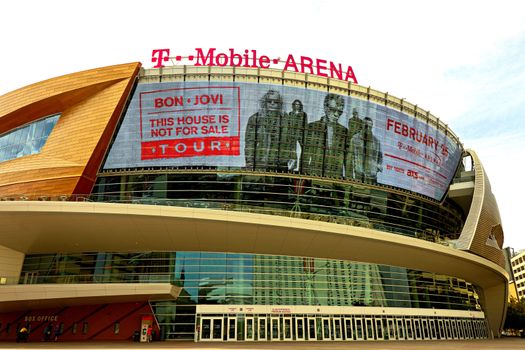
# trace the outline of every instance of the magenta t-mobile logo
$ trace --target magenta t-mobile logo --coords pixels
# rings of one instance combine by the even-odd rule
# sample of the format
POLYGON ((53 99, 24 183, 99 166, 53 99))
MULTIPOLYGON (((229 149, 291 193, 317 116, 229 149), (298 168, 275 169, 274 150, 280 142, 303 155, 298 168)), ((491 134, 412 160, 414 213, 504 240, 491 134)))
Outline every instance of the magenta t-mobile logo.
POLYGON ((164 67, 163 62, 167 62, 169 59, 170 49, 157 49, 152 51, 152 62, 157 64, 152 68, 159 68, 164 67))

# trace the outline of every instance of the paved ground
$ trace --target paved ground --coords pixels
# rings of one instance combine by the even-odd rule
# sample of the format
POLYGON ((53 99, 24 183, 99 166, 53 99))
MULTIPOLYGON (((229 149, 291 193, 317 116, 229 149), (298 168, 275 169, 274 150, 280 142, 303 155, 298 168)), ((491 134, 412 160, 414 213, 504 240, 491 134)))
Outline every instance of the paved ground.
POLYGON ((449 341, 420 341, 388 342, 335 342, 325 343, 321 342, 267 343, 251 343, 247 342, 229 343, 209 343, 175 342, 137 343, 128 342, 110 343, 105 342, 89 343, 72 342, 40 343, 41 342, 19 344, 15 343, 0 343, 0 349, 121 349, 145 349, 149 350, 164 349, 174 349, 178 350, 195 349, 207 349, 211 350, 218 349, 274 349, 283 350, 303 348, 316 350, 333 349, 379 349, 383 350, 392 349, 405 349, 412 350, 426 349, 453 350, 470 349, 474 350, 483 349, 511 350, 518 349, 525 349, 525 339, 517 338, 504 338, 495 340, 449 341))

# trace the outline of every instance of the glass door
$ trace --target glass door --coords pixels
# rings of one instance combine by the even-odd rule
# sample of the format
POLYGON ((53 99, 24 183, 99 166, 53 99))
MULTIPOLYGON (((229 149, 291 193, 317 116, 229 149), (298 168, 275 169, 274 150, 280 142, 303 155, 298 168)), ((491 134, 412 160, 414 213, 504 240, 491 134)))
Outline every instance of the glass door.
POLYGON ((317 331, 316 318, 314 317, 309 317, 307 318, 308 330, 308 340, 311 341, 316 341, 317 339, 317 331))
POLYGON ((375 318, 375 332, 376 340, 384 340, 384 332, 381 318, 375 318))
POLYGON ((323 317, 321 318, 322 326, 322 340, 325 341, 330 341, 331 339, 331 329, 330 318, 328 317, 323 317))
POLYGON ((441 339, 446 339, 444 327, 444 321, 441 319, 439 319, 437 320, 438 324, 438 338, 441 339))
POLYGON ((219 317, 201 317, 200 323, 199 334, 199 339, 202 341, 223 341, 223 318, 219 317))
POLYGON ((414 328, 414 332, 415 338, 416 340, 420 340, 422 339, 422 335, 420 319, 414 319, 413 322, 414 328))
POLYGON ((452 339, 452 334, 451 329, 450 320, 446 319, 448 320, 445 320, 445 326, 446 338, 448 339, 452 339))
POLYGON ((332 319, 333 333, 333 340, 338 341, 342 341, 343 339, 342 324, 341 319, 340 317, 336 317, 332 319))
POLYGON ((464 320, 457 320, 457 323, 459 331, 459 338, 462 339, 466 339, 465 333, 464 320))
POLYGON ((254 325, 255 324, 253 316, 246 316, 245 319, 244 339, 246 341, 253 341, 255 340, 255 336, 254 325))
POLYGON ((228 316, 227 319, 227 341, 236 341, 237 339, 237 317, 235 316, 228 316))
POLYGON ((437 340, 437 333, 435 321, 436 320, 433 319, 429 320, 430 335, 432 340, 437 340))
POLYGON ((363 340, 365 339, 364 330, 363 319, 361 318, 356 318, 354 319, 355 327, 355 339, 358 340, 363 340))
POLYGON ((257 332, 258 340, 261 341, 266 341, 267 339, 267 318, 263 316, 264 317, 259 316, 257 321, 258 325, 257 332))
POLYGON ((399 318, 396 319, 397 339, 400 340, 405 340, 405 331, 403 319, 399 318))
POLYGON ((466 324, 467 324, 467 328, 468 336, 469 339, 474 339, 474 333, 472 327, 472 320, 468 320, 466 324))
POLYGON ((296 317, 295 320, 295 339, 298 341, 304 341, 305 339, 305 335, 304 318, 302 317, 296 317))
POLYGON ((406 339, 409 340, 413 340, 414 338, 413 330, 412 325, 412 320, 408 318, 406 320, 405 318, 405 323, 406 339))
POLYGON ((392 318, 388 318, 387 321, 387 329, 385 332, 388 338, 388 340, 396 340, 396 329, 395 320, 392 318))
POLYGON ((426 319, 422 319, 421 321, 422 331, 423 339, 428 340, 430 339, 430 334, 428 326, 428 320, 426 319))
POLYGON ((371 341, 375 340, 374 331, 374 323, 372 318, 365 318, 365 334, 366 340, 371 341))
POLYGON ((292 322, 292 317, 284 317, 283 320, 283 340, 286 341, 293 341, 292 322))
POLYGON ((456 320, 452 319, 454 320, 451 320, 451 331, 453 339, 458 339, 458 330, 456 320))
POLYGON ((271 339, 273 341, 280 341, 280 322, 279 317, 270 317, 270 321, 271 339))
POLYGON ((354 340, 353 335, 354 334, 353 327, 353 318, 351 317, 344 317, 343 322, 344 322, 345 338, 348 341, 352 341, 354 340))

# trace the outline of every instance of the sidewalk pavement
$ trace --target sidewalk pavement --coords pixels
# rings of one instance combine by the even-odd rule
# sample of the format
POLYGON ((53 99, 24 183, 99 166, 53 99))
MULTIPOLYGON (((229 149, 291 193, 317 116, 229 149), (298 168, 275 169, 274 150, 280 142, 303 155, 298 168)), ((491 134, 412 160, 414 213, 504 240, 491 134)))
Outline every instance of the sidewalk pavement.
POLYGON ((295 350, 299 348, 316 350, 335 349, 378 349, 382 350, 395 349, 419 350, 423 349, 448 350, 465 350, 469 349, 476 350, 490 349, 499 350, 525 350, 525 339, 519 338, 503 338, 492 340, 446 341, 400 341, 368 342, 364 341, 344 342, 268 342, 261 343, 243 342, 230 343, 226 342, 203 343, 167 341, 167 342, 140 343, 126 342, 50 342, 16 343, 0 342, 0 349, 44 349, 48 350, 55 349, 142 349, 146 350, 167 349, 185 350, 194 349, 207 349, 211 350, 228 349, 262 349, 295 350))

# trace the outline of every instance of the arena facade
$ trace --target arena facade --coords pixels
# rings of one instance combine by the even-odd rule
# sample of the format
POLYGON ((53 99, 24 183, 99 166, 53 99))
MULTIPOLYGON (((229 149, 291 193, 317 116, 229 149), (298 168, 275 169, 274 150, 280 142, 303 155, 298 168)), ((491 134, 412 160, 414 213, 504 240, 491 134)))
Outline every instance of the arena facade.
POLYGON ((475 339, 498 337, 505 317, 508 277, 504 269, 503 234, 498 208, 482 165, 474 151, 464 149, 457 136, 434 115, 404 100, 348 81, 275 69, 178 65, 144 70, 138 62, 73 73, 34 84, 0 96, 0 341, 66 340, 71 341, 126 340, 147 341, 149 332, 153 340, 231 341, 345 341, 475 339))

